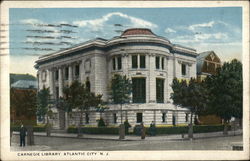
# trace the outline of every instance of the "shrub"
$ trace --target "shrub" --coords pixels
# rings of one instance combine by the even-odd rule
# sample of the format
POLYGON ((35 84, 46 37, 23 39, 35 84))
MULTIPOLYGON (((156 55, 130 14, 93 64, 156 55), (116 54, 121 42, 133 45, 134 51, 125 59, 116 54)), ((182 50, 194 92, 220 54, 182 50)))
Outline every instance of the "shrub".
POLYGON ((105 127, 105 123, 103 119, 101 117, 98 121, 98 127, 105 127))
MULTIPOLYGON (((118 134, 119 132, 119 128, 115 127, 82 127, 82 133, 89 134, 118 134)), ((68 128, 67 132, 70 133, 77 133, 77 127, 72 127, 72 126, 68 128)))
MULTIPOLYGON (((156 133, 157 135, 162 134, 179 134, 188 133, 188 126, 167 126, 163 127, 156 127, 156 133)), ((194 125, 193 127, 194 129, 194 133, 201 133, 214 132, 223 131, 224 125, 194 125)), ((140 135, 140 125, 136 125, 134 128, 134 134, 136 135, 140 135)), ((146 134, 150 134, 149 129, 150 128, 146 127, 146 134)), ((230 130, 230 127, 229 128, 230 130)))
MULTIPOLYGON (((45 132, 45 126, 43 125, 44 126, 39 125, 41 126, 37 125, 35 126, 33 126, 33 131, 36 132, 45 132)), ((20 130, 20 126, 15 125, 11 125, 11 127, 10 127, 12 131, 19 131, 20 130)))

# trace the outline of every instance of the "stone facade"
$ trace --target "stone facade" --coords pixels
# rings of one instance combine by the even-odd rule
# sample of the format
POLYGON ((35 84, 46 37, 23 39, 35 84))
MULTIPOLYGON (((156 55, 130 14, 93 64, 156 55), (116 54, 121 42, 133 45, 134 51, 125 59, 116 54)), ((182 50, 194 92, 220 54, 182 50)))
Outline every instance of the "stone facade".
MULTIPOLYGON (((108 40, 98 38, 78 45, 71 48, 46 55, 39 58, 36 63, 36 67, 38 70, 38 88, 49 87, 52 95, 54 99, 64 95, 62 90, 65 85, 70 85, 75 79, 83 83, 89 82, 91 91, 96 93, 102 94, 105 101, 108 101, 108 88, 113 74, 117 74, 125 75, 132 80, 144 83, 143 88, 145 92, 141 95, 145 96, 141 103, 134 101, 138 95, 134 92, 131 96, 135 98, 128 104, 124 104, 122 108, 123 121, 128 120, 130 124, 134 125, 139 124, 142 120, 147 126, 154 120, 157 125, 162 124, 187 124, 190 116, 187 109, 174 106, 170 97, 172 90, 170 86, 174 77, 182 79, 188 79, 192 77, 196 77, 196 57, 198 55, 194 49, 189 48, 174 44, 165 38, 157 36, 148 29, 127 29, 121 36, 108 40)), ((98 119, 103 118, 108 125, 118 125, 121 121, 121 113, 120 106, 110 104, 109 109, 102 113, 97 113, 94 109, 86 112, 83 119, 84 124, 96 125, 98 119)), ((55 128, 65 128, 69 125, 73 124, 77 125, 79 121, 79 113, 75 111, 69 115, 54 108, 53 110, 55 114, 53 122, 55 128), (61 121, 66 118, 65 122, 61 121)))

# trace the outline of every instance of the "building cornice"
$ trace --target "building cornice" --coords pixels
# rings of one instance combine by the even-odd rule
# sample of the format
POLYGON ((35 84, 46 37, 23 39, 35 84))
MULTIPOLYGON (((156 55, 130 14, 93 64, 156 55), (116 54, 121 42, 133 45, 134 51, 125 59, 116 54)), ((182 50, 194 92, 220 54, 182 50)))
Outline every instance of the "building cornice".
POLYGON ((189 55, 195 57, 197 56, 196 50, 171 43, 170 41, 162 37, 147 35, 146 36, 138 35, 139 36, 120 37, 114 38, 110 40, 101 39, 97 39, 85 42, 86 43, 79 44, 68 49, 62 50, 49 54, 39 57, 39 60, 36 61, 36 63, 35 67, 37 68, 42 64, 64 58, 72 55, 81 54, 86 50, 93 50, 100 49, 98 50, 108 51, 115 47, 118 47, 125 44, 127 45, 136 44, 140 44, 144 43, 147 45, 153 45, 161 46, 167 48, 170 52, 175 53, 173 52, 180 54, 189 55))

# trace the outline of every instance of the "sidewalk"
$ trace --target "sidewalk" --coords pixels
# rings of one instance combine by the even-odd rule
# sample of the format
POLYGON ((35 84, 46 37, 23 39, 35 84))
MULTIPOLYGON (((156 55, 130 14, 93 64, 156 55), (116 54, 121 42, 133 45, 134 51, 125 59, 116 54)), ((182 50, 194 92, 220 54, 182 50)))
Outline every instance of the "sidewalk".
MULTIPOLYGON (((108 135, 90 134, 82 134, 84 135, 80 138, 83 139, 88 139, 103 140, 107 140, 126 141, 140 141, 141 139, 141 137, 140 136, 132 135, 126 135, 124 140, 119 140, 119 136, 117 135, 108 135)), ((238 135, 242 135, 242 130, 239 130, 235 131, 229 131, 227 136, 223 135, 223 132, 219 132, 203 133, 195 133, 194 135, 194 139, 208 138, 217 137, 222 137, 238 135)), ((145 140, 155 141, 168 140, 186 140, 188 139, 188 135, 186 134, 184 135, 184 139, 181 134, 173 134, 171 135, 164 135, 150 136, 146 136, 145 140)), ((77 134, 63 133, 51 133, 51 136, 49 137, 58 137, 73 138, 77 138, 77 134)), ((46 137, 46 133, 44 132, 34 132, 34 135, 37 136, 42 136, 46 137)), ((13 135, 17 135, 20 133, 18 132, 13 132, 13 135)))

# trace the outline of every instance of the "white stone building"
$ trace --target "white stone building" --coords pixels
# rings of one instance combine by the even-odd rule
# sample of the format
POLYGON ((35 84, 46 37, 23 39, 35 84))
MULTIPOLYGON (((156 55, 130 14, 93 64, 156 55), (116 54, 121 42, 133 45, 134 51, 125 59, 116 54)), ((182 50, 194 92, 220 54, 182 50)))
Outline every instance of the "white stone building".
MULTIPOLYGON (((188 79, 192 77, 196 77, 196 59, 197 55, 196 50, 171 43, 168 39, 156 35, 149 29, 135 28, 124 31, 121 36, 108 40, 99 38, 74 46, 69 49, 63 50, 40 57, 36 62, 36 67, 38 70, 38 88, 49 87, 53 98, 57 98, 64 95, 62 90, 65 85, 69 85, 72 81, 76 80, 89 85, 92 92, 103 94, 103 100, 108 101, 108 88, 113 74, 118 73, 122 75, 126 75, 132 80, 133 86, 132 98, 131 103, 123 105, 122 111, 123 121, 127 119, 133 126, 142 122, 148 126, 154 120, 156 125, 169 124, 187 124, 189 120, 189 110, 174 106, 170 97, 172 90, 170 86, 174 77, 181 79, 188 79)), ((83 119, 84 124, 96 125, 98 119, 103 118, 108 125, 120 125, 121 116, 120 105, 110 105, 108 110, 101 114, 94 109, 86 112, 83 119)), ((79 113, 76 111, 70 115, 65 114, 64 112, 54 108, 54 112, 53 124, 54 128, 65 128, 69 125, 73 124, 77 125, 79 120, 79 113)))

